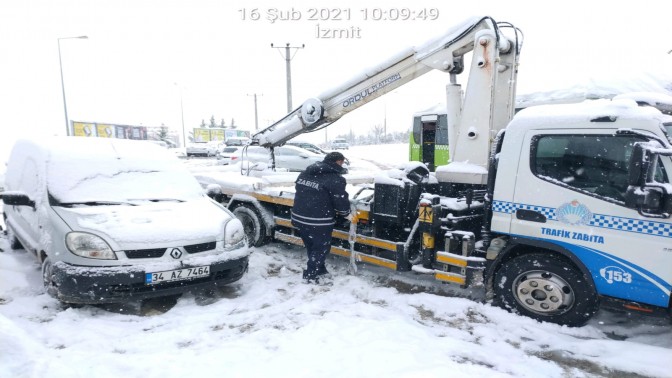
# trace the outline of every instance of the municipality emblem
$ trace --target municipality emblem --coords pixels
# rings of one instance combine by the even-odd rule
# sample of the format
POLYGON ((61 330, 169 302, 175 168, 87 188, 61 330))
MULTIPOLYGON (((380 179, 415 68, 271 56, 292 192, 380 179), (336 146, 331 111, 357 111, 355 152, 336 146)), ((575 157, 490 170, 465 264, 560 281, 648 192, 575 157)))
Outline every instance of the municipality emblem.
POLYGON ((592 214, 590 210, 584 205, 575 200, 558 207, 556 211, 558 220, 563 223, 571 225, 586 225, 590 222, 592 218, 592 214))

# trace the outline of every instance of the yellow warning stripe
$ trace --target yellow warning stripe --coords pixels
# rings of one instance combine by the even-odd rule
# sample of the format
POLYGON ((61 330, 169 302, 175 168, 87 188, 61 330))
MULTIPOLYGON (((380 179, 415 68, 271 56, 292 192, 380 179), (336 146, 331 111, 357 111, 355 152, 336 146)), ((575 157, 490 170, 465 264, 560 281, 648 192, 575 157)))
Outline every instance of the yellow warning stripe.
POLYGON ((250 196, 259 200, 259 201, 276 204, 288 206, 293 206, 294 202, 294 198, 289 198, 269 195, 253 192, 228 189, 223 188, 222 191, 224 194, 232 196, 235 194, 241 194, 245 195, 250 196))
POLYGON ((466 278, 462 275, 460 275, 452 273, 436 272, 434 276, 437 280, 443 281, 460 284, 461 285, 465 285, 466 281, 466 278))
POLYGON ((436 261, 442 263, 451 265, 459 267, 467 267, 467 260, 462 256, 461 256, 446 252, 437 252, 436 261))
MULTIPOLYGON (((355 251, 356 259, 360 261, 388 268, 393 270, 397 270, 397 265, 394 261, 378 257, 365 254, 355 251)), ((293 244, 303 246, 302 240, 298 237, 279 232, 275 232, 275 238, 282 241, 293 244)), ((333 254, 344 257, 350 257, 350 251, 340 247, 332 246, 330 252, 333 254)))
MULTIPOLYGON (((355 239, 356 243, 367 245, 395 252, 398 250, 398 247, 403 246, 403 243, 399 243, 391 242, 380 239, 357 235, 355 239)), ((343 240, 349 240, 349 233, 344 231, 338 230, 334 230, 332 233, 332 237, 343 240)), ((286 227, 292 227, 291 220, 286 219, 278 217, 274 217, 275 224, 286 227)))

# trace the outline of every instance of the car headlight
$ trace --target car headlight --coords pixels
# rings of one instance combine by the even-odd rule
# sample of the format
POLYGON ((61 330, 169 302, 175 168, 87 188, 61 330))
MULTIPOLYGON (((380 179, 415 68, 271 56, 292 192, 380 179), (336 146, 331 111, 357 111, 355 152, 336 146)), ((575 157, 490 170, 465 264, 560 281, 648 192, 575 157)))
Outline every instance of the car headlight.
POLYGON ((238 244, 243 241, 245 236, 244 229, 242 223, 238 219, 234 217, 227 222, 224 227, 224 243, 225 247, 229 247, 234 246, 238 244))
POLYGON ((98 236, 92 234, 80 232, 71 232, 66 235, 66 245, 70 252, 78 256, 96 259, 107 259, 111 260, 116 259, 116 255, 105 241, 98 236))

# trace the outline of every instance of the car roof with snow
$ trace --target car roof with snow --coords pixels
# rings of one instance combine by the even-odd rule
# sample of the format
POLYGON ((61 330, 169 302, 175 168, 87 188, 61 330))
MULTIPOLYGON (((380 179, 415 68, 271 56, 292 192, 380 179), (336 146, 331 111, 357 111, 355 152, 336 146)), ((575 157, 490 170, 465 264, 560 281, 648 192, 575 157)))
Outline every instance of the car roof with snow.
MULTIPOLYGON (((146 198, 150 193, 155 197, 175 198, 179 199, 202 195, 202 188, 177 157, 166 149, 154 144, 143 141, 103 138, 65 137, 47 137, 43 138, 17 140, 9 160, 28 161, 38 169, 46 173, 46 184, 50 195, 62 202, 106 200, 124 200, 137 197, 146 198)), ((19 175, 20 171, 8 171, 7 183, 20 177, 10 177, 11 174, 19 175)))

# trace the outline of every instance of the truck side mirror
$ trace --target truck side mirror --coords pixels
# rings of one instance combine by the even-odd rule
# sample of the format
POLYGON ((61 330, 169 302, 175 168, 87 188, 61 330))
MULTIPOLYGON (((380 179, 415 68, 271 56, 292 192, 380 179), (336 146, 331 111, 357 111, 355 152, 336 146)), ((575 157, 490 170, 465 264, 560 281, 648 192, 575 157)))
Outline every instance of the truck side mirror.
POLYGON ((643 144, 638 142, 634 144, 632 154, 630 158, 629 164, 628 175, 628 185, 633 186, 637 185, 639 186, 644 185, 645 176, 646 170, 644 166, 646 161, 646 155, 645 150, 643 144))
POLYGON ((657 212, 661 211, 664 200, 664 194, 660 188, 652 187, 642 187, 634 185, 629 185, 625 195, 625 203, 627 207, 637 209, 645 209, 649 211, 657 212))
POLYGON ((31 200, 25 193, 17 192, 12 192, 8 191, 1 194, 0 197, 5 205, 18 206, 28 206, 35 209, 35 201, 31 200))
POLYGON ((658 160, 658 154, 654 152, 643 142, 639 142, 634 144, 629 166, 628 185, 625 195, 625 205, 630 208, 635 209, 642 215, 647 217, 668 218, 672 202, 672 194, 662 186, 656 183, 650 182, 651 177, 655 168, 654 162, 658 160))

